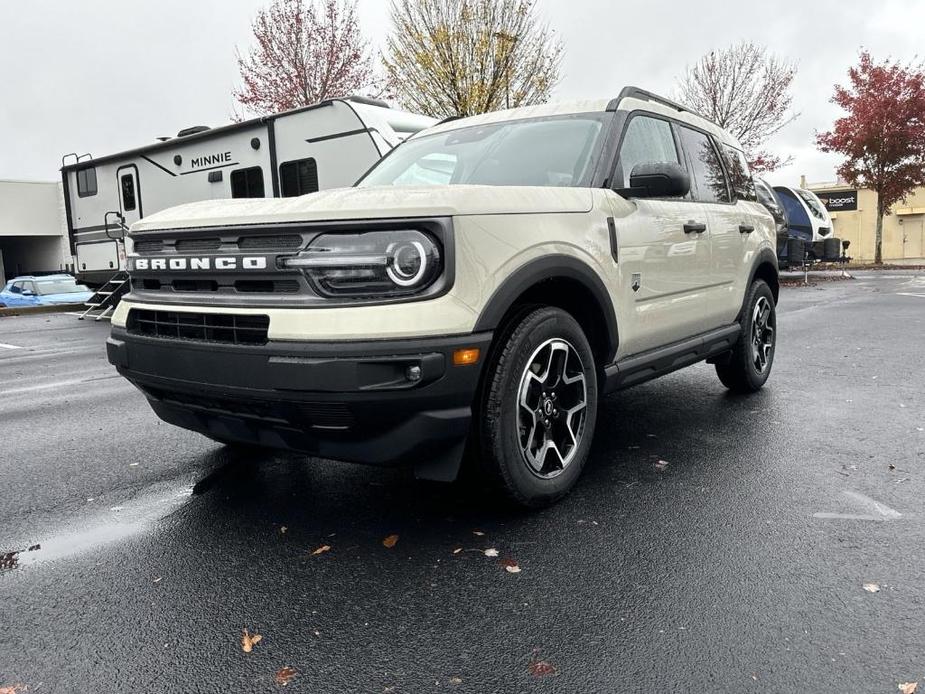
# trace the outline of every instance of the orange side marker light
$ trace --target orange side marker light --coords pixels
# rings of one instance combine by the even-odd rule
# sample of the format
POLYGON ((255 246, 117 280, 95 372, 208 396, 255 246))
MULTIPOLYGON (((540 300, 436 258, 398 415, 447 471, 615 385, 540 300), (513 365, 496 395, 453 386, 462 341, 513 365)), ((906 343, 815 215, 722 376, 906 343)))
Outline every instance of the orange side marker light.
POLYGON ((453 354, 453 364, 456 366, 464 366, 476 364, 480 358, 480 348, 467 348, 465 349, 458 349, 453 354))

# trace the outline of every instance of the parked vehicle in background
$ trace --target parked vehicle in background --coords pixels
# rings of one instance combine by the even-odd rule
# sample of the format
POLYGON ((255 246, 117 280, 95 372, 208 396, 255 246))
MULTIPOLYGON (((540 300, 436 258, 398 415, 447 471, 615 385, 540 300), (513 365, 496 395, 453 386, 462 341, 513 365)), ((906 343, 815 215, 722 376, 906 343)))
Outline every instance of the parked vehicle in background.
POLYGON ((65 274, 55 274, 39 276, 22 276, 14 278, 7 283, 0 292, 0 304, 4 304, 9 307, 84 303, 90 299, 92 292, 87 286, 77 283, 73 276, 65 274))
MULTIPOLYGON (((815 193, 806 189, 784 186, 775 186, 774 190, 788 217, 789 233, 790 238, 799 240, 803 243, 806 260, 833 262, 842 260, 843 252, 841 241, 833 236, 833 223, 829 213, 825 206, 815 193)), ((790 244, 791 249, 797 248, 796 244, 790 244)))
POLYGON ((133 225, 134 252, 128 261, 133 288, 113 314, 107 357, 143 392, 161 419, 223 442, 293 449, 325 457, 379 465, 408 464, 424 479, 455 479, 466 450, 497 488, 518 504, 535 507, 554 502, 573 487, 589 454, 600 396, 708 359, 723 384, 735 393, 753 393, 765 384, 774 361, 778 280, 775 221, 758 199, 742 148, 733 136, 685 107, 630 86, 615 99, 535 106, 445 122, 411 138, 380 161, 355 188, 323 192, 290 201, 223 201, 196 203, 165 211, 133 225))
POLYGON ((778 259, 780 267, 798 266, 802 264, 804 260, 803 241, 791 239, 787 212, 778 194, 768 182, 756 177, 755 184, 758 200, 771 214, 774 219, 776 227, 776 246, 778 259))
POLYGON ((193 201, 232 198, 293 197, 321 190, 353 185, 379 158, 412 134, 435 123, 434 119, 389 108, 385 102, 357 97, 349 97, 212 129, 202 126, 182 130, 175 136, 137 149, 93 159, 89 154, 64 156, 62 165, 66 218, 77 279, 99 288, 124 267, 126 252, 120 220, 128 225, 166 208, 193 201))

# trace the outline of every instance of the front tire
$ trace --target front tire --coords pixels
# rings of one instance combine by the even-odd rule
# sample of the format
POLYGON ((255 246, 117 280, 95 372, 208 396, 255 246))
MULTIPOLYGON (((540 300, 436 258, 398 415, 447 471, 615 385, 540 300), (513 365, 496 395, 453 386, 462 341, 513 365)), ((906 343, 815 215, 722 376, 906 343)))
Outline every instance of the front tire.
POLYGON ((740 320, 741 329, 739 338, 728 360, 716 364, 715 369, 720 380, 731 392, 743 394, 756 392, 761 389, 769 377, 774 358, 776 346, 776 308, 773 294, 767 283, 762 280, 756 280, 750 288, 745 309, 740 320))
POLYGON ((545 307, 529 312, 507 331, 501 333, 502 341, 489 364, 479 420, 479 437, 482 465, 494 483, 509 500, 522 507, 537 508, 552 504, 569 492, 580 475, 589 453, 597 412, 598 390, 594 357, 584 332, 572 316, 559 308, 545 307))

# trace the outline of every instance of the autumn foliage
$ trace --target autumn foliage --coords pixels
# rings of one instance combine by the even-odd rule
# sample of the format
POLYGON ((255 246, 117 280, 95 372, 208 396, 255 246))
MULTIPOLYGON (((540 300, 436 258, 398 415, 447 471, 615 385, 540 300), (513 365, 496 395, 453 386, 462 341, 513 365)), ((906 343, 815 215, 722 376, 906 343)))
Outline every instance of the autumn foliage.
POLYGON ((877 191, 878 199, 875 262, 882 263, 882 232, 883 216, 889 213, 892 206, 901 201, 915 188, 925 184, 925 71, 922 64, 903 64, 891 61, 875 62, 867 51, 860 54, 859 64, 849 69, 849 86, 836 86, 832 101, 845 111, 845 115, 837 119, 832 130, 817 134, 817 144, 822 151, 840 153, 846 158, 838 170, 838 175, 851 184, 877 191))
POLYGON ((273 0, 268 7, 259 11, 252 24, 255 43, 244 56, 238 53, 237 61, 242 85, 233 95, 244 110, 260 116, 313 104, 328 98, 350 95, 369 85, 373 78, 373 69, 368 44, 359 29, 355 0, 273 0))
POLYGON ((388 39, 384 63, 389 79, 389 87, 406 108, 436 117, 463 116, 546 102, 558 80, 562 46, 552 33, 539 22, 533 0, 393 0, 391 7, 393 30, 388 39))
POLYGON ((797 117, 791 110, 792 103, 791 88, 797 71, 793 64, 767 52, 765 48, 756 44, 743 42, 705 55, 679 81, 679 96, 680 100, 733 134, 739 141, 748 155, 751 168, 758 173, 771 171, 784 165, 780 158, 762 149, 765 142, 797 117))

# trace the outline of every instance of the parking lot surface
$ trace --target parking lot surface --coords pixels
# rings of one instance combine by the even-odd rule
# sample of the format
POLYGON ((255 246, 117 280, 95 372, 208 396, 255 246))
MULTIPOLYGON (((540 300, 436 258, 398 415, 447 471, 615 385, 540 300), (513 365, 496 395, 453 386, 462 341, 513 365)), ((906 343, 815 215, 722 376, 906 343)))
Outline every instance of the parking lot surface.
POLYGON ((574 493, 551 510, 513 514, 460 487, 416 484, 408 472, 359 467, 286 454, 240 453, 157 421, 141 394, 114 373, 103 353, 108 325, 56 314, 0 319, 0 686, 32 692, 245 692, 286 691, 327 692, 896 692, 899 683, 925 681, 925 370, 925 273, 858 273, 858 279, 782 289, 777 357, 767 389, 749 398, 727 395, 709 365, 700 365, 605 399, 592 456, 574 493), (263 637, 245 654, 240 640, 244 629, 263 637))

